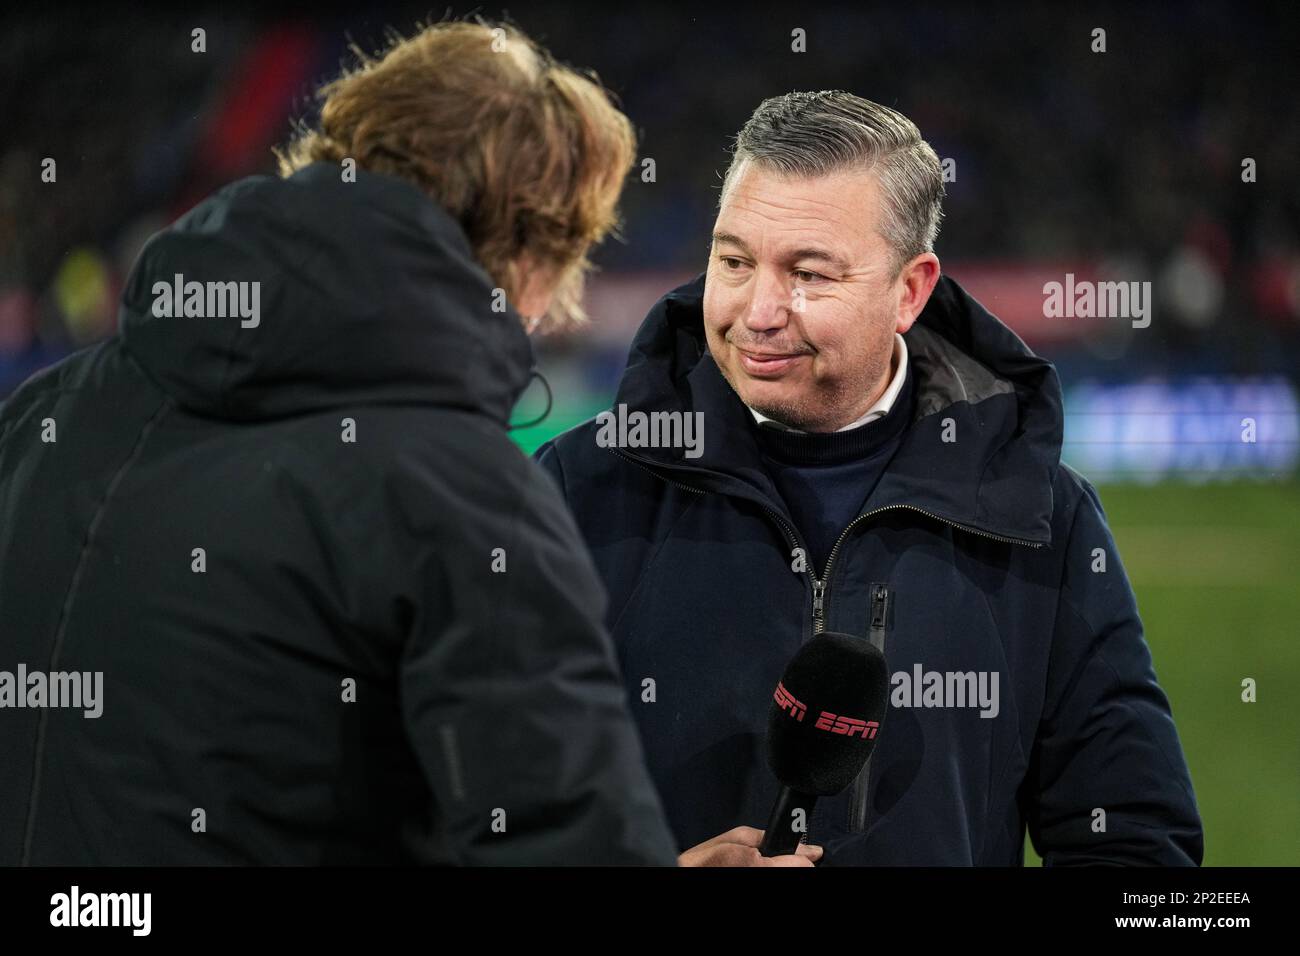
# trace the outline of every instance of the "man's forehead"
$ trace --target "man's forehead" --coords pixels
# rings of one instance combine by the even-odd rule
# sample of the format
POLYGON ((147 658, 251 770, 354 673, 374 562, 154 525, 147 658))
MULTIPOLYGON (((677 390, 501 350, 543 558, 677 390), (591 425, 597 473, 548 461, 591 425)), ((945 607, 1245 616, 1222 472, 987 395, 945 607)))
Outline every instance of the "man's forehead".
POLYGON ((872 250, 881 240, 874 227, 878 220, 876 174, 866 170, 846 170, 815 177, 791 176, 747 162, 737 169, 723 198, 714 229, 714 241, 742 246, 775 244, 784 257, 800 251, 823 250, 834 254, 872 250))

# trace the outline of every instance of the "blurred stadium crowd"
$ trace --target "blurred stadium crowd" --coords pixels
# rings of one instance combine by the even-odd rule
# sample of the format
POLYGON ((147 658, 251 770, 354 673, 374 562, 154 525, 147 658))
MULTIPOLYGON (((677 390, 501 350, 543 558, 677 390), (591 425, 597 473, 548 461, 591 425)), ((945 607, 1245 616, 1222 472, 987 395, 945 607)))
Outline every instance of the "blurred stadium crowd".
MULTIPOLYGON (((1272 383, 1293 395, 1300 354, 1300 125, 1288 100, 1300 83, 1284 6, 1095 7, 1070 11, 1030 3, 991 14, 974 7, 833 5, 679 13, 649 8, 565 4, 513 13, 516 22, 567 62, 595 68, 639 128, 641 156, 656 160, 653 183, 634 170, 625 193, 623 238, 599 250, 591 334, 542 347, 567 384, 590 393, 583 409, 607 398, 634 326, 659 292, 703 269, 719 180, 730 138, 762 98, 795 89, 845 88, 906 112, 955 171, 937 250, 946 270, 1061 367, 1064 379, 1124 383, 1217 375, 1272 383), (1148 329, 1042 318, 1042 283, 1069 271, 1153 284, 1156 316, 1148 329), (794 28, 806 30, 808 53, 790 51, 794 28), (1106 53, 1093 52, 1095 27, 1106 30, 1106 53), (1255 160, 1256 182, 1242 182, 1244 159, 1255 160)), ((277 14, 219 6, 119 15, 95 6, 5 14, 0 39, 4 136, 0 143, 0 398, 40 367, 113 332, 119 289, 147 237, 225 181, 274 168, 269 148, 287 138, 292 118, 312 116, 312 90, 346 59, 348 38, 370 51, 382 44, 387 27, 409 31, 428 8, 388 3, 357 13, 277 14), (45 157, 57 160, 57 183, 40 181, 45 157), (191 30, 206 30, 206 53, 191 51, 191 30)))

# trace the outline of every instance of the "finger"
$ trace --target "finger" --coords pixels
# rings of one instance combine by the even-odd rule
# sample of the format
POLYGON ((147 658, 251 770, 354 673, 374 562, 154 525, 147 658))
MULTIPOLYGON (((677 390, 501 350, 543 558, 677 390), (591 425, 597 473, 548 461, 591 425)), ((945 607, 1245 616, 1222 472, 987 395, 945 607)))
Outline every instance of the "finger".
POLYGON ((741 826, 723 833, 689 848, 685 853, 692 854, 725 844, 738 844, 744 846, 757 847, 761 841, 763 832, 750 827, 741 826))
POLYGON ((771 857, 761 857, 762 862, 756 865, 779 867, 813 867, 813 861, 808 857, 803 855, 797 854, 784 855, 771 857))
POLYGON ((796 849, 797 854, 809 857, 813 862, 819 859, 824 855, 824 850, 822 846, 813 844, 800 844, 796 849))
POLYGON ((762 857, 756 848, 730 843, 719 847, 710 852, 708 861, 704 865, 709 866, 732 867, 745 867, 765 865, 762 857))

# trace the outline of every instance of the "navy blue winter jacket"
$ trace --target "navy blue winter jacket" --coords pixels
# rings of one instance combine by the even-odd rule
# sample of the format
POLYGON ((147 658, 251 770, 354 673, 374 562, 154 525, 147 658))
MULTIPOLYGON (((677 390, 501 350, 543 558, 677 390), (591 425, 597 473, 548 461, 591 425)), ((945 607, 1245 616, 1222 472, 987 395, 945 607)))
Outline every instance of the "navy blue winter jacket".
POLYGON ((538 459, 558 481, 609 593, 607 616, 652 775, 682 850, 740 824, 764 827, 778 787, 765 758, 766 721, 774 688, 799 645, 821 630, 855 634, 883 648, 892 677, 891 700, 873 758, 852 787, 817 804, 808 837, 828 850, 823 865, 1021 865, 1025 827, 1046 864, 1200 864, 1203 839, 1195 798, 1167 698, 1157 683, 1136 603, 1095 489, 1061 461, 1062 391, 1054 368, 946 276, 906 337, 916 389, 914 414, 897 453, 823 567, 800 568, 801 534, 760 460, 752 417, 721 376, 704 343, 701 276, 661 298, 638 332, 614 403, 629 410, 703 413, 703 454, 688 458, 682 448, 607 447, 593 419, 538 449, 538 459))

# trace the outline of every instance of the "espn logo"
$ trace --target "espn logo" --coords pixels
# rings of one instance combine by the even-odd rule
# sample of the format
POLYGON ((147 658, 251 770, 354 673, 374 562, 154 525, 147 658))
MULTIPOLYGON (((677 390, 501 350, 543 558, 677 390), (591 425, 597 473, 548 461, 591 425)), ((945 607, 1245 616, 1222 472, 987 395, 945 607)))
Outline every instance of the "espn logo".
POLYGON ((786 690, 781 682, 779 682, 774 694, 774 699, 780 709, 787 712, 798 721, 802 721, 803 717, 806 712, 806 706, 786 690))
POLYGON ((858 733, 863 739, 875 739, 879 724, 875 721, 866 721, 842 715, 837 715, 823 710, 815 725, 816 729, 851 737, 858 733))

